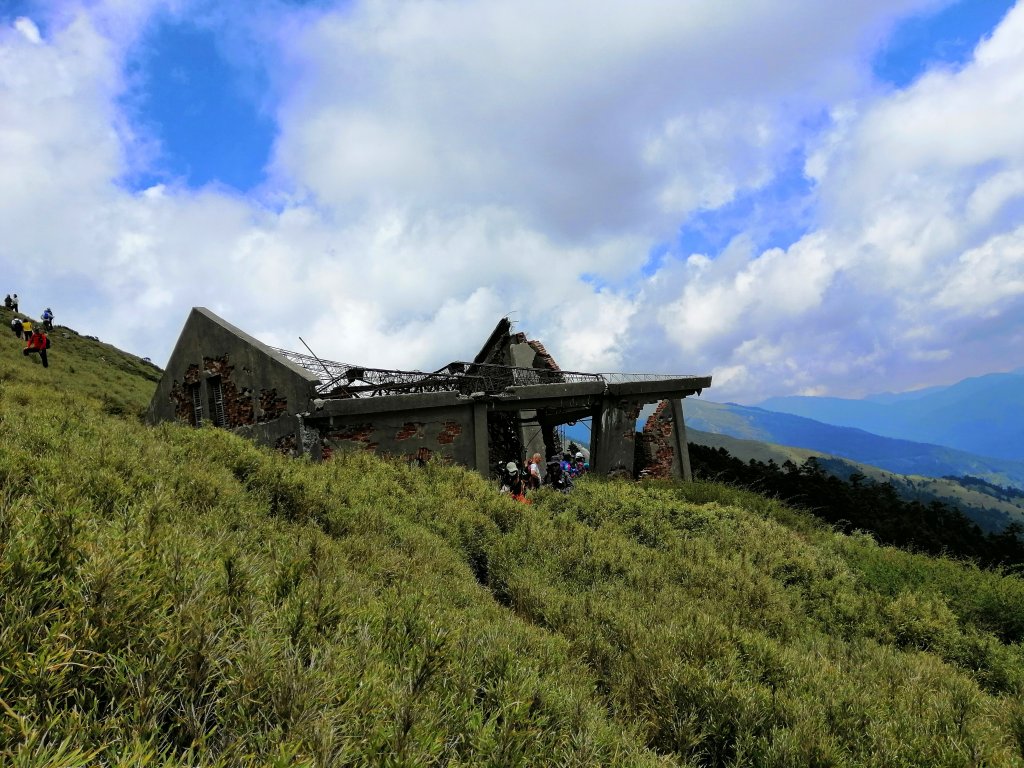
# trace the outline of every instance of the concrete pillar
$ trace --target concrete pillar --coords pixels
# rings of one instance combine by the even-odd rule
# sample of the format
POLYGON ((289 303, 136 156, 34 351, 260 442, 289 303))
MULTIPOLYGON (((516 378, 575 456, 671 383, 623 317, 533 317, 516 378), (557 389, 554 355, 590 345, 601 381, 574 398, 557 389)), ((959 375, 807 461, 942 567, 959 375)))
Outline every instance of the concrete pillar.
POLYGON ((637 405, 628 401, 604 399, 593 422, 593 440, 591 462, 591 470, 602 475, 618 474, 625 471, 632 478, 634 463, 637 405))
POLYGON ((554 450, 555 442, 555 425, 547 421, 541 421, 541 427, 544 444, 544 448, 542 452, 546 461, 553 456, 560 459, 560 454, 556 454, 554 450))
MULTIPOLYGON (((543 432, 537 420, 537 410, 523 410, 518 413, 520 421, 519 435, 523 451, 526 457, 531 457, 535 453, 540 453, 544 459, 546 450, 543 432)), ((510 364, 517 367, 526 368, 532 368, 536 357, 536 351, 527 343, 511 344, 509 348, 510 364)), ((540 470, 543 477, 545 468, 542 460, 540 470)))
POLYGON ((673 475, 677 477, 681 476, 684 481, 692 481, 692 475, 683 409, 682 404, 682 399, 672 399, 671 403, 673 423, 675 460, 673 462, 673 475))
POLYGON ((492 469, 489 465, 489 437, 487 420, 488 416, 486 404, 476 402, 473 406, 473 419, 475 466, 476 470, 486 478, 490 477, 492 469))

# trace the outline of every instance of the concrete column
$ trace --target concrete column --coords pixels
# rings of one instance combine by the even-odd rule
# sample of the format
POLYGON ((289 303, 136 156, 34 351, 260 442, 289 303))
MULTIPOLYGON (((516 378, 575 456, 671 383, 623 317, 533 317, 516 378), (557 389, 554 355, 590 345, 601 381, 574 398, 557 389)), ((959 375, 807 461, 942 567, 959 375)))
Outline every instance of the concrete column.
POLYGON ((489 467, 489 437, 487 421, 488 414, 486 405, 482 403, 475 403, 473 409, 474 449, 476 470, 482 474, 485 478, 489 478, 491 473, 491 467, 489 467))
MULTIPOLYGON (((544 456, 545 461, 554 455, 555 433, 555 425, 544 420, 541 424, 542 434, 544 442, 544 448, 542 452, 544 456)), ((560 454, 555 457, 560 458, 560 454)))
POLYGON ((681 473, 683 481, 692 481, 692 475, 683 409, 682 404, 682 399, 672 399, 671 404, 673 421, 675 461, 673 461, 673 474, 678 477, 681 473))
POLYGON ((543 432, 541 426, 537 420, 537 411, 533 410, 518 411, 520 421, 519 434, 523 452, 528 456, 538 453, 543 455, 545 451, 543 432))
POLYGON ((594 419, 594 442, 591 463, 592 471, 602 475, 625 472, 632 476, 634 467, 636 406, 632 402, 606 399, 602 401, 598 416, 594 419))

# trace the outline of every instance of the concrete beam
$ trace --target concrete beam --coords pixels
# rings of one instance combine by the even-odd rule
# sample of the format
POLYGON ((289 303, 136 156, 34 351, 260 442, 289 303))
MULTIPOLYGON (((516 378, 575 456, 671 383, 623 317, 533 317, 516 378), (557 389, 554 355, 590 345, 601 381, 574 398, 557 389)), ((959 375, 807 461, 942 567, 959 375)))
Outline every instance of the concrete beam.
POLYGON ((411 411, 458 405, 472 405, 474 401, 455 392, 438 392, 361 398, 313 399, 309 418, 313 419, 337 415, 342 416, 392 412, 397 411, 411 411))
POLYGON ((606 384, 602 381, 586 381, 584 382, 576 382, 541 384, 507 387, 505 392, 512 396, 521 400, 534 399, 548 399, 569 398, 583 396, 604 395, 606 384))
POLYGON ((669 399, 673 400, 699 393, 702 389, 711 387, 711 377, 682 377, 678 378, 649 381, 623 382, 607 384, 607 394, 612 397, 627 398, 646 403, 669 399))

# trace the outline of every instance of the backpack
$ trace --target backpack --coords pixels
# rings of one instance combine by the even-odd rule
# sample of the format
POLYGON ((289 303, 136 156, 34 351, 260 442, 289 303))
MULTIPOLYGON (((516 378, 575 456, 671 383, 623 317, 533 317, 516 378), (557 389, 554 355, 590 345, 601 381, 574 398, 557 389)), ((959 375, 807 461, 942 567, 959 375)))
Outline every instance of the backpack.
POLYGON ((560 461, 555 461, 548 462, 546 469, 546 481, 553 487, 558 490, 566 490, 569 486, 568 481, 562 469, 560 461))

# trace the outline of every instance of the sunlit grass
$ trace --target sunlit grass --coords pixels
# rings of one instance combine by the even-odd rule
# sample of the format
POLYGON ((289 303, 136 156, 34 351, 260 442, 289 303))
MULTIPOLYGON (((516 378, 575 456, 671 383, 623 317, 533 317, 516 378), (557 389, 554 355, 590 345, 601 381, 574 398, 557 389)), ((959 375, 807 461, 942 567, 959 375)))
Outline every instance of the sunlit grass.
POLYGON ((99 359, 98 342, 71 337, 45 370, 19 355, 11 335, 0 355, 0 762, 18 766, 140 765, 1021 765, 1024 746, 1024 585, 1019 578, 877 546, 867 536, 843 537, 805 515, 757 495, 710 483, 637 485, 586 480, 570 495, 540 492, 529 507, 498 496, 490 485, 470 472, 433 463, 421 469, 367 455, 342 456, 323 466, 286 459, 220 430, 144 426, 137 420, 154 386, 145 366, 124 355, 118 369, 99 359))

